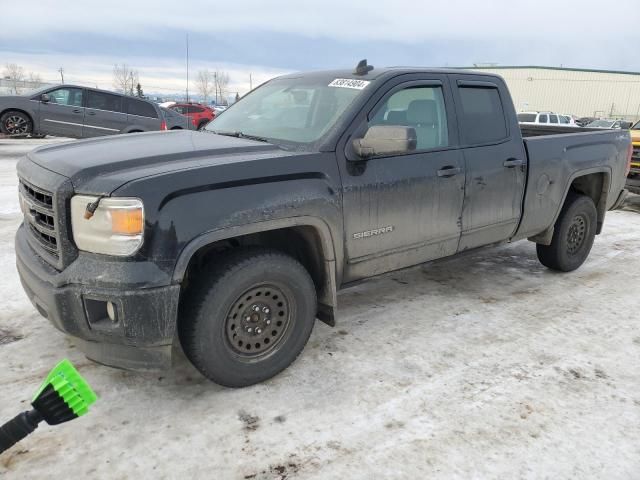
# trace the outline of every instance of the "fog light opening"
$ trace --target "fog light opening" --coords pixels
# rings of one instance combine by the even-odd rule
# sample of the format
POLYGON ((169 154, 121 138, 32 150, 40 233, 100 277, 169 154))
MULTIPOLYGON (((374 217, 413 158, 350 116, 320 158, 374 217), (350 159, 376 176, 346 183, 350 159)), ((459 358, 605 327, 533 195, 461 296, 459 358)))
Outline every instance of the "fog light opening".
POLYGON ((110 301, 108 301, 106 306, 107 314, 110 320, 114 323, 118 322, 115 305, 110 301))

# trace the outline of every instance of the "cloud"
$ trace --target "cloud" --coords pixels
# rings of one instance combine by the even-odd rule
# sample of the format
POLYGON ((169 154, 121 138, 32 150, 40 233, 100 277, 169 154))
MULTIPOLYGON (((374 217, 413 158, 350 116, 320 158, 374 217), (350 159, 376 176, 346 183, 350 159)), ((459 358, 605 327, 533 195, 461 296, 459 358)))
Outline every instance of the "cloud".
POLYGON ((145 37, 161 38, 165 28, 186 30, 203 33, 219 33, 265 31, 292 34, 314 38, 323 37, 344 40, 385 40, 413 44, 436 38, 488 36, 494 38, 517 38, 526 34, 543 41, 550 34, 555 38, 573 38, 578 42, 599 31, 608 32, 602 36, 618 38, 635 31, 640 18, 636 0, 617 0, 613 9, 600 0, 567 1, 539 0, 533 3, 514 0, 449 0, 445 2, 406 0, 306 0, 244 0, 240 2, 215 2, 208 0, 187 0, 179 3, 165 0, 107 0, 66 0, 62 3, 49 0, 31 0, 27 8, 23 2, 3 2, 0 38, 15 39, 17 33, 21 36, 37 36, 45 33, 70 31, 92 33, 100 32, 126 38, 145 37))
POLYGON ((185 84, 185 34, 189 33, 192 78, 200 68, 224 69, 230 72, 231 88, 242 93, 249 87, 249 74, 253 74, 255 84, 280 73, 296 70, 336 68, 351 68, 360 58, 367 58, 375 65, 462 66, 480 62, 519 65, 530 64, 628 70, 640 71, 640 61, 629 45, 640 45, 640 11, 635 0, 617 0, 613 9, 600 0, 538 0, 534 3, 514 0, 449 0, 445 2, 418 0, 304 0, 245 0, 241 2, 214 2, 210 0, 188 0, 176 3, 165 0, 66 0, 62 2, 31 0, 27 3, 3 1, 0 11, 0 63, 17 62, 55 81, 57 68, 63 66, 70 80, 110 88, 113 63, 126 63, 139 70, 147 91, 181 92, 185 84))

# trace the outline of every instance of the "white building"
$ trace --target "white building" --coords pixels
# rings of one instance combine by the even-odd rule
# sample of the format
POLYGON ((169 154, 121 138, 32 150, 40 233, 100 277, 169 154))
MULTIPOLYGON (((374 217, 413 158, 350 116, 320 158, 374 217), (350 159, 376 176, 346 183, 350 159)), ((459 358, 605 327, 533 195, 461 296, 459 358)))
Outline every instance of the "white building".
POLYGON ((16 86, 19 94, 27 93, 33 90, 50 86, 55 85, 43 82, 32 82, 27 80, 16 82, 10 80, 5 78, 0 78, 0 95, 11 95, 15 94, 16 86))
POLYGON ((531 66, 512 67, 506 66, 470 67, 470 69, 499 74, 504 78, 510 90, 517 111, 551 111, 559 113, 576 115, 580 117, 603 117, 618 118, 633 121, 640 119, 640 72, 629 72, 531 66))

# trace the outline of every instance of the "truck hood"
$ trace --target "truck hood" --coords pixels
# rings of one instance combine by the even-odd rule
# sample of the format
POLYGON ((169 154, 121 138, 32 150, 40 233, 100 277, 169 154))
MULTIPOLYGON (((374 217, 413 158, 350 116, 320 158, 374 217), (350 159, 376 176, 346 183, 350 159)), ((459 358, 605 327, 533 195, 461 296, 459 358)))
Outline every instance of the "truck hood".
POLYGON ((640 129, 631 129, 630 132, 632 142, 637 144, 640 143, 640 129))
POLYGON ((70 179, 76 192, 108 195, 125 183, 147 176, 201 166, 247 160, 248 157, 279 157, 291 154, 274 145, 252 140, 200 132, 180 130, 181 131, 153 132, 97 138, 41 147, 32 151, 26 158, 42 167, 70 179))

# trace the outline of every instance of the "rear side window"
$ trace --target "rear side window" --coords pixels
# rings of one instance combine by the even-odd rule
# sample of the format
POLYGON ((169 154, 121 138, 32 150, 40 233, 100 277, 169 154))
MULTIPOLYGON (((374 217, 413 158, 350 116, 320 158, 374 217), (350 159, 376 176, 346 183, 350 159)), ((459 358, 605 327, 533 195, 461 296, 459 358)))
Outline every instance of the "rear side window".
POLYGON ((543 114, 539 116, 539 123, 548 123, 548 116, 547 114, 543 114))
POLYGON ((122 112, 122 97, 120 96, 106 93, 93 91, 89 90, 88 92, 87 107, 90 108, 115 112, 122 112))
POLYGON ((126 100, 128 108, 127 109, 127 113, 133 115, 152 118, 158 118, 157 113, 154 107, 150 103, 143 101, 131 98, 127 98, 126 100))
POLYGON ((558 116, 556 115, 550 115, 550 123, 555 124, 559 123, 558 120, 558 116))
POLYGON ((498 89, 489 87, 472 87, 462 86, 458 89, 461 100, 462 117, 460 121, 464 143, 469 145, 490 143, 505 139, 508 135, 505 117, 498 89))

